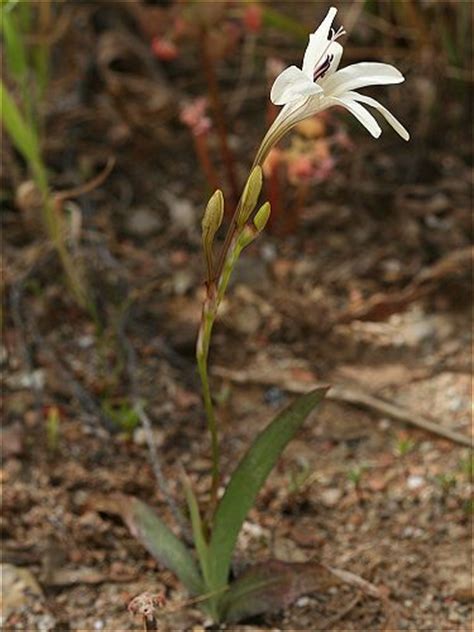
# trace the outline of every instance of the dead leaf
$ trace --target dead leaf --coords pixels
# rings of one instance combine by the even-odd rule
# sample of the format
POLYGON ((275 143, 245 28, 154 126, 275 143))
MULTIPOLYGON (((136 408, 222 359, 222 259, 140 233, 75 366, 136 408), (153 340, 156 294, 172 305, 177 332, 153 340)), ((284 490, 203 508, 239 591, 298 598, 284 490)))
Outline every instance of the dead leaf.
POLYGON ((30 607, 38 601, 44 601, 43 593, 36 579, 28 569, 24 568, 19 568, 11 564, 0 564, 0 581, 1 585, 0 596, 0 609, 1 617, 4 622, 16 611, 28 606, 30 607))
POLYGON ((230 587, 223 600, 223 616, 227 623, 235 623, 263 613, 278 611, 288 606, 301 596, 305 594, 317 591, 321 592, 338 583, 338 579, 320 564, 312 562, 298 563, 288 563, 276 560, 270 561, 253 566, 243 573, 230 587))

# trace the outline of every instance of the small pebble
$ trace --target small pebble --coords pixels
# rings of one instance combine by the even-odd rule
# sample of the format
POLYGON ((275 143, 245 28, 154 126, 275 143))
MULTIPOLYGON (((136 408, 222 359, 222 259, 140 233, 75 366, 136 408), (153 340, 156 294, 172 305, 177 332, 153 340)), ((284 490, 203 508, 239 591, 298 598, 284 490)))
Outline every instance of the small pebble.
POLYGON ((296 601, 296 606, 302 608, 308 606, 310 603, 310 598, 306 596, 303 596, 296 601))
POLYGON ((455 611, 451 611, 448 616, 448 620, 453 623, 457 623, 463 620, 459 613, 455 611))
POLYGON ((342 496, 342 491, 338 488, 330 488, 322 491, 320 495, 320 499, 323 505, 327 507, 333 507, 337 505, 342 496))
POLYGON ((407 485, 408 489, 413 490, 417 489, 423 486, 425 482, 424 478, 418 475, 410 475, 407 479, 407 485))
POLYGON ((415 527, 409 525, 409 526, 405 527, 402 532, 402 537, 407 538, 420 538, 423 534, 424 533, 422 529, 415 527))

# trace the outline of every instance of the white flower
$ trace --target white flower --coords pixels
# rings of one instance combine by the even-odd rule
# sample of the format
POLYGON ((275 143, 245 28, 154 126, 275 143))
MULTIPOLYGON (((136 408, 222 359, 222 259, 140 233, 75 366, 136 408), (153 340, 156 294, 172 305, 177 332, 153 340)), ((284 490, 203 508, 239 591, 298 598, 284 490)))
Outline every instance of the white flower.
POLYGON ((357 93, 357 89, 373 85, 397 84, 404 81, 403 75, 394 67, 385 63, 365 62, 357 63, 338 70, 344 48, 336 40, 346 32, 341 27, 337 32, 331 27, 338 9, 332 7, 317 30, 310 35, 308 45, 304 55, 302 68, 291 66, 282 71, 273 84, 270 97, 274 104, 284 106, 271 126, 261 144, 255 162, 261 164, 273 145, 281 139, 298 122, 332 106, 339 105, 350 111, 375 138, 379 137, 382 130, 374 117, 362 104, 374 107, 378 111, 404 140, 409 140, 409 133, 404 127, 386 108, 373 98, 357 93))

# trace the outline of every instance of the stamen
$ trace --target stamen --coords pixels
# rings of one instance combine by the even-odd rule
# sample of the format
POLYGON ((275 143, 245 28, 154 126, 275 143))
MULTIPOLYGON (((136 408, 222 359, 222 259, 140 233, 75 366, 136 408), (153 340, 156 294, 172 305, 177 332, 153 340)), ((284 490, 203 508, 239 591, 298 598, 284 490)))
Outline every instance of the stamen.
POLYGON ((328 43, 323 52, 321 56, 317 61, 314 68, 313 77, 313 81, 317 81, 318 79, 323 78, 329 69, 330 65, 334 58, 334 55, 327 55, 327 51, 328 51, 332 43, 334 42, 342 36, 346 34, 345 30, 341 25, 336 32, 331 26, 328 35, 328 43), (321 64, 321 62, 324 58, 324 60, 321 64))
POLYGON ((318 79, 323 78, 329 69, 332 62, 334 58, 333 54, 329 55, 328 54, 324 62, 320 66, 315 68, 313 76, 313 81, 317 81, 318 79))

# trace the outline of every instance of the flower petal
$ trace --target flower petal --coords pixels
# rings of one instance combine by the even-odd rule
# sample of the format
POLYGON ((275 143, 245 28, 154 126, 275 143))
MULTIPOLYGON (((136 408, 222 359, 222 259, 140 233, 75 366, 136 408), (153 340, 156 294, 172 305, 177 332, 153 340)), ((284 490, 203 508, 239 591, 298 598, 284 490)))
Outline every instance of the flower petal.
POLYGON ((347 95, 345 95, 338 97, 326 97, 322 99, 323 103, 323 110, 334 105, 338 105, 343 107, 350 111, 369 132, 373 137, 378 138, 381 134, 382 131, 376 120, 370 112, 365 108, 347 95))
POLYGON ((388 64, 372 62, 361 62, 346 67, 336 72, 331 76, 320 81, 321 85, 328 96, 339 96, 349 91, 372 85, 380 85, 400 83, 404 81, 404 76, 394 67, 388 64))
POLYGON ((321 103, 322 99, 320 95, 316 95, 296 100, 286 104, 280 111, 265 135, 261 143, 254 161, 253 166, 262 165, 272 147, 276 145, 283 136, 287 133, 299 122, 311 116, 321 110, 321 103))
POLYGON ((375 108, 383 115, 386 120, 392 127, 404 140, 408 141, 410 138, 410 134, 406 129, 391 112, 376 100, 368 96, 360 94, 356 92, 350 92, 346 95, 357 101, 366 104, 375 108))
POLYGON ((337 9, 335 7, 331 7, 326 16, 316 31, 309 36, 309 42, 304 55, 302 69, 306 76, 312 80, 315 66, 321 59, 325 53, 329 43, 329 35, 332 24, 337 13, 337 9))
POLYGON ((301 70, 295 66, 290 66, 280 73, 273 84, 270 95, 271 101, 276 105, 284 105, 297 99, 317 94, 322 92, 322 88, 309 79, 301 70))

